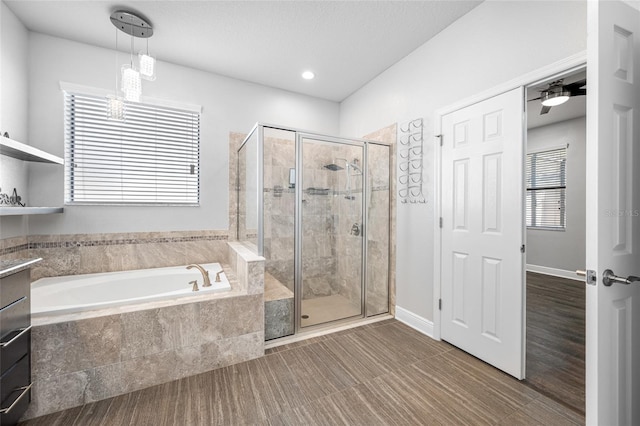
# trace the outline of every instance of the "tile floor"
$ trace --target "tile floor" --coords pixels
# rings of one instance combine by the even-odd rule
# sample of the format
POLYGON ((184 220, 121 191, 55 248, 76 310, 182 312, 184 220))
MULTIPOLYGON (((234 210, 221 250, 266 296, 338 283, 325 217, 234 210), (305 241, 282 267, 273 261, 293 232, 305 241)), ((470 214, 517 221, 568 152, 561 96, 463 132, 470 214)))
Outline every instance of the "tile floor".
POLYGON ((452 425, 459 424, 482 425, 577 425, 585 423, 582 415, 537 392, 530 387, 444 342, 435 341, 393 319, 367 325, 270 349, 264 357, 102 401, 67 410, 25 422, 25 426, 84 425, 296 425, 452 425))

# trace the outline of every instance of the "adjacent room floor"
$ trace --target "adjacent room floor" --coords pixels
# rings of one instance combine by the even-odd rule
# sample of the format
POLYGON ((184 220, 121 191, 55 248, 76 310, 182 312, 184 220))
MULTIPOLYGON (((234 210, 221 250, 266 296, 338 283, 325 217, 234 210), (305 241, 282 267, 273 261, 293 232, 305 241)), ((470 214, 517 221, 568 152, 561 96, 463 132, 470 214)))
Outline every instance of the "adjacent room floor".
POLYGON ((540 392, 557 400, 584 415, 585 409, 585 299, 586 291, 584 282, 527 272, 527 347, 526 382, 540 392))
POLYGON ((532 388, 444 342, 435 341, 392 319, 268 350, 265 357, 46 416, 23 423, 28 426, 45 425, 249 425, 254 424, 277 425, 413 425, 419 424, 528 425, 576 425, 584 423, 584 417, 543 395, 532 388))

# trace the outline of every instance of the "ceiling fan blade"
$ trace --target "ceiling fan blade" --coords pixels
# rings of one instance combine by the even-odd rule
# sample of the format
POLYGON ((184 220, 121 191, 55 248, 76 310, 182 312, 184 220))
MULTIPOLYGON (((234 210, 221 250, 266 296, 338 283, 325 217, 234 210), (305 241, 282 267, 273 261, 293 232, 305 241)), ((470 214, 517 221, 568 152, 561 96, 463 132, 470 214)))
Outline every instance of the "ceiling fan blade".
POLYGON ((538 97, 536 98, 530 99, 526 102, 536 101, 534 100, 539 100, 542 98, 540 97, 538 97))
POLYGON ((586 79, 584 79, 579 81, 565 85, 564 84, 564 89, 573 93, 574 91, 579 90, 584 86, 587 84, 586 79))
POLYGON ((551 107, 549 106, 542 106, 542 108, 540 114, 541 115, 546 114, 550 111, 551 107))
POLYGON ((587 93, 586 89, 575 89, 569 91, 571 96, 573 97, 576 96, 583 96, 587 94, 587 93))

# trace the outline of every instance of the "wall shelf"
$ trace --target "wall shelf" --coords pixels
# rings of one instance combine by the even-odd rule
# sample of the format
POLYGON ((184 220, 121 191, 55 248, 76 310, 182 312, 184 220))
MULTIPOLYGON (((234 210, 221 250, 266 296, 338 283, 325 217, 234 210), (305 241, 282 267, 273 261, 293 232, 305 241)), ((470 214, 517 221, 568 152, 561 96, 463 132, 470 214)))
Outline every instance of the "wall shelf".
POLYGON ((45 214, 54 214, 63 212, 63 207, 0 207, 0 216, 32 215, 45 214))
POLYGON ((20 160, 33 162, 50 163, 62 165, 64 164, 64 159, 36 148, 5 137, 0 137, 0 154, 9 156, 20 160))
MULTIPOLYGON (((0 154, 4 155, 24 161, 64 165, 64 159, 36 148, 30 146, 6 137, 0 137, 0 154)), ((30 207, 8 206, 0 206, 0 216, 36 215, 62 213, 63 207, 30 207)))

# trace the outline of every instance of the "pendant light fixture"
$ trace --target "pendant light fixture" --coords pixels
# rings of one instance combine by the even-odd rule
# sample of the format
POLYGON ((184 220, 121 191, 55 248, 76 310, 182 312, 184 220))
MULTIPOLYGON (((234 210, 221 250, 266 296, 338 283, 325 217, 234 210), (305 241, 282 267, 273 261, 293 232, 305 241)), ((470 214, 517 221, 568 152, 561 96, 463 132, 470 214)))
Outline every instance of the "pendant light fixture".
POLYGON ((140 72, 142 79, 149 81, 153 81, 156 79, 155 70, 155 58, 149 54, 148 41, 147 37, 146 44, 146 52, 140 52, 138 56, 139 56, 139 64, 140 72))
MULTIPOLYGON (((134 64, 133 58, 134 46, 134 37, 147 39, 153 35, 153 29, 147 20, 131 12, 125 11, 116 11, 111 14, 110 19, 114 26, 125 33, 130 36, 130 62, 121 67, 122 78, 121 79, 121 90, 126 100, 132 102, 139 102, 141 97, 142 87, 141 79, 142 78, 141 70, 144 66, 145 78, 150 80, 155 79, 155 59, 147 54, 145 59, 140 57, 139 69, 134 64), (152 58, 153 62, 150 66, 148 58, 152 58)), ((148 39, 147 41, 147 53, 148 51, 148 39)))

